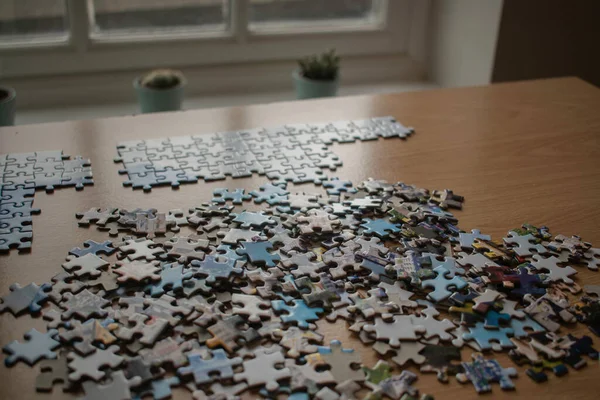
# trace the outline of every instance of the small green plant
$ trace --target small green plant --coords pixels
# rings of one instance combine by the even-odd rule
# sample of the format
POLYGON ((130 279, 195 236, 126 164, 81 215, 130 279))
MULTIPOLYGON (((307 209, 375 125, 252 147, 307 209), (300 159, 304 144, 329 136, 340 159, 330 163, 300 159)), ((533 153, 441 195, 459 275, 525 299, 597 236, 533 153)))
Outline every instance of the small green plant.
POLYGON ((140 85, 148 88, 155 89, 168 89, 177 86, 182 83, 183 79, 183 75, 180 71, 169 69, 158 69, 150 72, 143 76, 140 80, 140 85))
POLYGON ((317 80, 334 80, 338 77, 340 58, 335 52, 335 48, 330 50, 320 55, 314 55, 298 60, 298 62, 300 69, 300 75, 308 79, 317 80))

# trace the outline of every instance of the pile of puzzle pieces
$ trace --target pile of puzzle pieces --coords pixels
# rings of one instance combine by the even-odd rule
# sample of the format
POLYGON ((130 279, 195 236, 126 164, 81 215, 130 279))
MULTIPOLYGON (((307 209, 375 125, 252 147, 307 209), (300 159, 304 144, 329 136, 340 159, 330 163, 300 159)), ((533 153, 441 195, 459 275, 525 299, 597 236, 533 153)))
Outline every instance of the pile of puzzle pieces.
POLYGON ((156 186, 167 185, 177 188, 180 184, 197 182, 199 178, 208 181, 224 179, 228 176, 235 178, 248 177, 256 173, 277 181, 310 182, 319 183, 327 178, 322 169, 327 168, 334 170, 343 163, 328 147, 334 142, 346 143, 384 138, 404 138, 413 133, 413 129, 405 127, 391 117, 379 117, 363 120, 313 124, 296 124, 277 127, 218 133, 210 135, 184 136, 122 142, 117 145, 119 156, 115 161, 123 163, 124 167, 119 173, 127 174, 129 179, 122 184, 137 189, 142 188, 147 191, 156 186))
POLYGON ((292 193, 285 184, 268 184, 248 193, 241 190, 215 190, 213 200, 188 209, 161 213, 156 210, 93 209, 77 214, 79 225, 101 229, 122 237, 100 243, 90 241, 70 250, 61 270, 48 284, 13 285, 0 304, 0 310, 47 320, 47 332, 29 330, 23 340, 4 345, 7 367, 19 362, 38 367, 37 391, 84 392, 87 400, 140 398, 147 395, 159 400, 169 398, 174 387, 181 387, 197 399, 233 399, 245 393, 253 397, 274 398, 282 394, 294 399, 418 399, 415 368, 424 373, 435 373, 440 381, 471 382, 477 392, 488 392, 495 382, 503 389, 513 389, 517 368, 503 366, 489 355, 506 350, 517 365, 526 364, 526 374, 536 382, 561 379, 548 377, 547 370, 559 377, 585 367, 588 359, 599 359, 590 336, 572 336, 576 324, 585 324, 594 335, 600 335, 600 286, 578 287, 576 275, 598 271, 599 250, 577 237, 552 236, 547 228, 524 225, 513 229, 498 243, 479 231, 462 232, 449 209, 462 207, 463 198, 449 190, 431 191, 404 184, 369 179, 355 187, 350 182, 332 178, 319 193, 292 193), (344 324, 359 340, 326 342, 322 330, 327 321, 344 324), (362 359, 363 344, 381 359, 371 366, 362 359), (471 360, 460 360, 463 345, 475 350, 471 360))
POLYGON ((43 189, 50 193, 57 187, 74 187, 78 190, 82 190, 84 186, 93 184, 90 160, 78 156, 72 159, 60 151, 42 151, 40 152, 0 154, 0 252, 5 252, 14 247, 22 251, 30 249, 33 236, 32 225, 32 215, 40 213, 39 209, 32 208, 35 191, 43 189))

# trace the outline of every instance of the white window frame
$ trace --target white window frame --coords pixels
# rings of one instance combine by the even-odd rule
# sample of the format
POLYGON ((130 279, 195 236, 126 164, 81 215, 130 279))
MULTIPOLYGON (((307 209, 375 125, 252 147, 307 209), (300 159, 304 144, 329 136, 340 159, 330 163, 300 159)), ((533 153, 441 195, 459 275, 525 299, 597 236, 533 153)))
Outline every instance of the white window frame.
POLYGON ((42 41, 25 45, 14 43, 0 43, 1 74, 3 78, 13 78, 133 70, 169 66, 178 68, 293 59, 309 54, 324 51, 324 47, 335 48, 341 56, 358 56, 423 53, 425 25, 424 20, 429 8, 429 0, 379 0, 381 7, 385 7, 384 18, 373 25, 351 26, 347 24, 327 24, 327 30, 306 28, 282 29, 273 28, 251 32, 248 28, 248 0, 230 0, 231 28, 229 32, 190 32, 152 37, 96 37, 90 34, 91 27, 88 0, 66 0, 70 29, 68 37, 61 43, 50 43, 42 41))

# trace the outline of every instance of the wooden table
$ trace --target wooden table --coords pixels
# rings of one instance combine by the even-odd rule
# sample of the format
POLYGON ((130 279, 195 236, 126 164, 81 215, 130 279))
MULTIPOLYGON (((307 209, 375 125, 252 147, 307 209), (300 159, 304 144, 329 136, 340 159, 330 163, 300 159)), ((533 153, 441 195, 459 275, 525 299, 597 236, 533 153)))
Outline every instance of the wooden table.
MULTIPOLYGON (((345 164, 335 175, 358 182, 369 177, 405 182, 432 189, 450 188, 466 197, 464 211, 456 213, 464 230, 478 228, 498 239, 509 230, 525 222, 548 225, 554 234, 579 235, 598 246, 600 242, 600 166, 598 162, 600 151, 600 90, 578 79, 566 78, 480 87, 284 103, 14 127, 0 129, 0 153, 61 149, 67 154, 88 156, 92 161, 95 185, 79 192, 69 189, 58 190, 53 194, 37 193, 34 205, 42 209, 41 215, 34 218, 34 239, 31 254, 20 255, 15 251, 0 258, 0 293, 5 294, 12 283, 47 282, 59 270, 67 251, 88 239, 105 240, 108 236, 93 229, 78 229, 73 213, 93 207, 155 207, 162 211, 175 208, 186 208, 211 198, 212 190, 217 187, 254 189, 267 180, 261 177, 186 185, 176 192, 167 187, 155 189, 149 194, 122 187, 123 177, 118 175, 119 165, 113 163, 116 142, 125 140, 196 134, 299 122, 318 122, 392 115, 405 124, 416 127, 416 134, 406 141, 394 139, 333 146, 345 164)), ((504 392, 496 385, 492 393, 497 397, 597 399, 600 388, 599 362, 589 362, 588 368, 561 378, 551 376, 548 383, 535 384, 520 370, 516 393, 504 392)), ((35 395, 34 382, 37 371, 21 363, 0 373, 0 398, 30 398, 35 395)), ((440 398, 477 398, 471 385, 461 385, 453 379, 445 386, 437 382, 434 375, 420 375, 417 387, 440 398)), ((0 315, 0 344, 21 338, 28 328, 45 329, 44 321, 25 316, 15 319, 9 312, 0 315)), ((374 352, 364 347, 350 335, 344 324, 319 323, 320 330, 326 333, 326 340, 337 338, 361 351, 366 364, 372 366, 375 361, 374 352)), ((600 274, 582 269, 578 276, 580 283, 600 283, 600 274)), ((505 367, 514 366, 503 353, 497 357, 505 367)), ((55 388, 53 398, 63 397, 62 392, 55 388)), ((579 325, 578 333, 590 334, 587 329, 579 325)), ((312 183, 298 189, 313 190, 312 183)), ((595 337, 595 346, 600 349, 600 339, 595 337)), ((463 359, 468 359, 468 350, 463 350, 463 359)))

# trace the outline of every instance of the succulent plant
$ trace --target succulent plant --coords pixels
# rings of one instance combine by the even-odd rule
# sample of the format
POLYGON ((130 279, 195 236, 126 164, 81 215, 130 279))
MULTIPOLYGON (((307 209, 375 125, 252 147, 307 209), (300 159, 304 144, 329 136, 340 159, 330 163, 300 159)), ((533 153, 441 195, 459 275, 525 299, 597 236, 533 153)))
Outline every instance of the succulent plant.
POLYGON ((180 71, 169 69, 158 69, 150 72, 143 76, 140 80, 140 85, 148 88, 155 89, 168 89, 179 85, 184 79, 183 75, 180 71))
POLYGON ((340 57, 335 53, 335 49, 332 49, 320 55, 314 55, 298 60, 298 62, 300 69, 300 75, 308 79, 319 80, 334 80, 338 77, 340 57))

